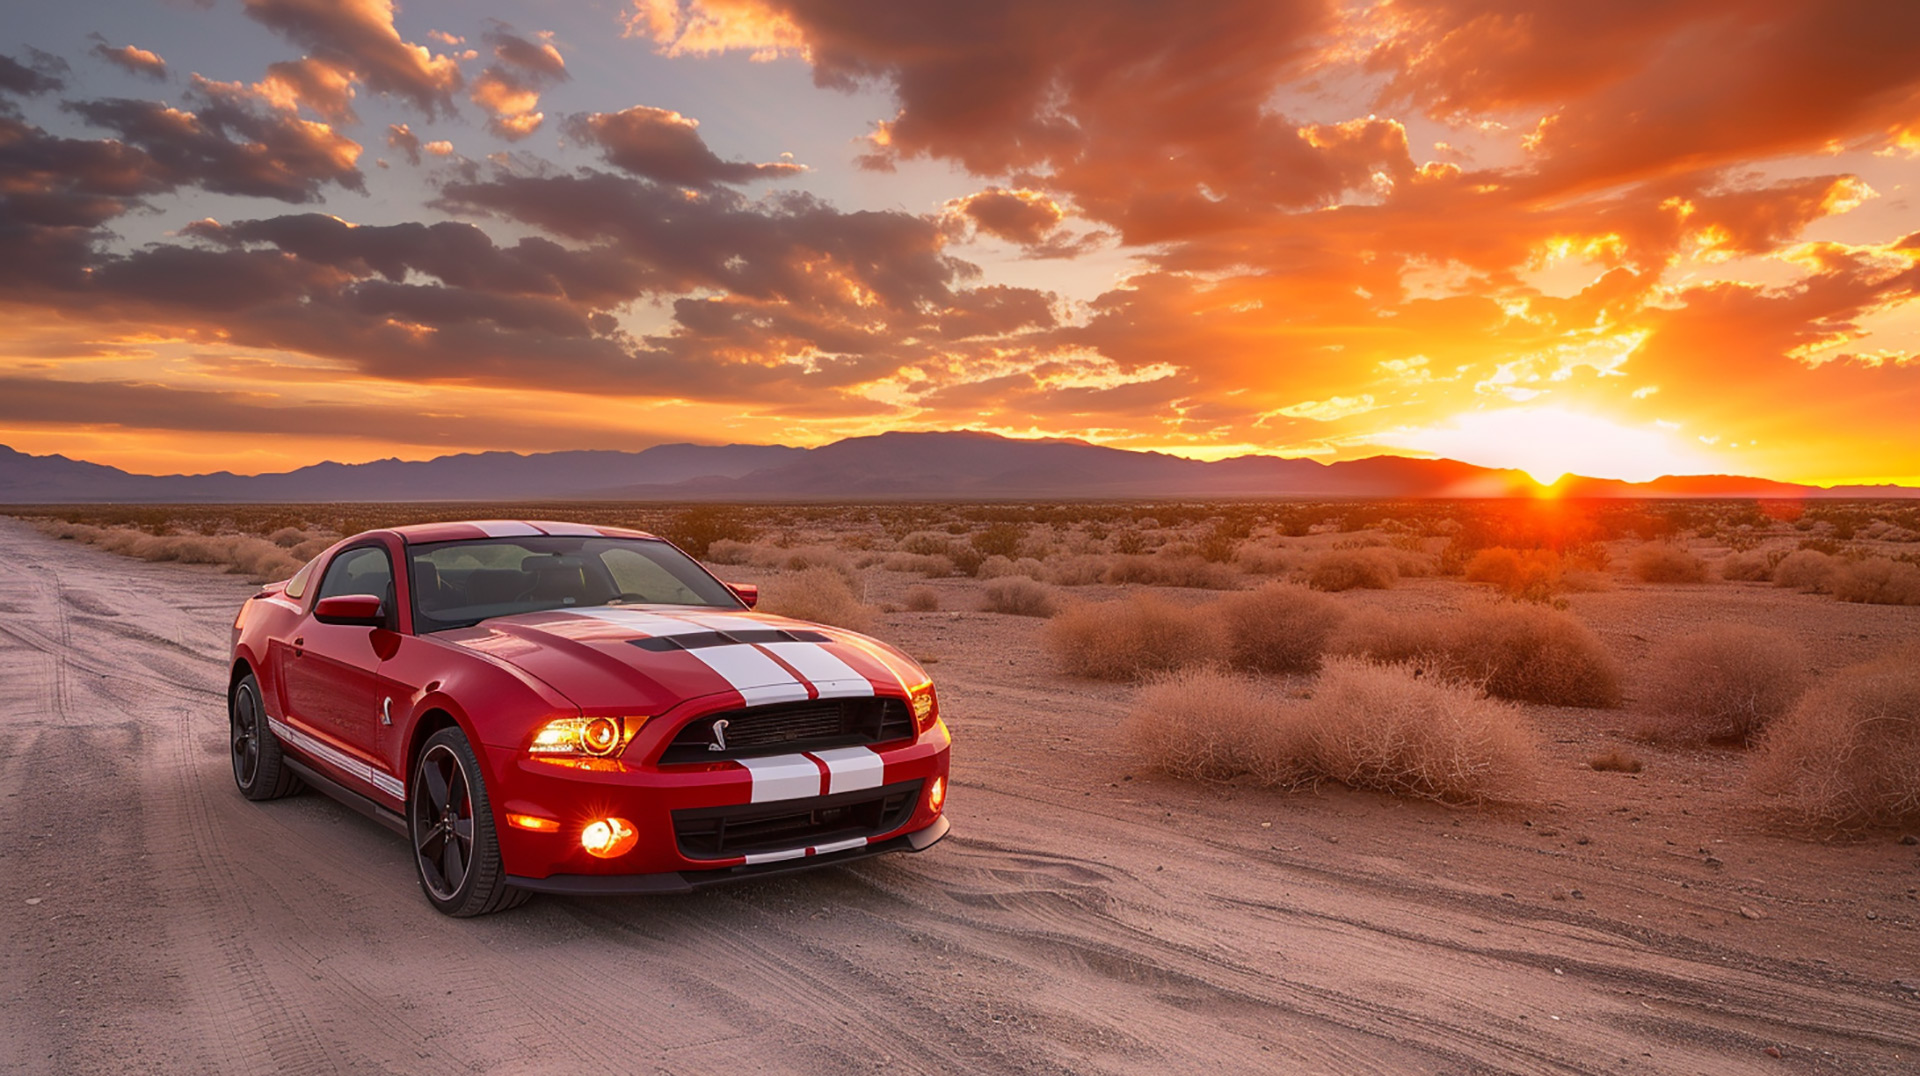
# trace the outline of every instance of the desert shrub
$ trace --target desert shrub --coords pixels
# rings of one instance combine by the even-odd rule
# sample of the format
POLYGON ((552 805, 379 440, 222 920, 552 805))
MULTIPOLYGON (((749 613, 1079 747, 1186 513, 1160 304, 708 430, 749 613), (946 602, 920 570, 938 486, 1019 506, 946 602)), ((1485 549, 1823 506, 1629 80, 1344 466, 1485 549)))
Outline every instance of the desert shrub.
POLYGON ((1312 732, 1314 763, 1321 774, 1348 785, 1459 803, 1521 799, 1533 786, 1538 765, 1532 734, 1518 709, 1492 700, 1468 685, 1417 677, 1409 667, 1336 658, 1323 670, 1311 700, 1302 707, 1312 732))
POLYGON ((836 548, 817 545, 789 548, 758 546, 751 562, 760 566, 776 568, 786 572, 802 573, 816 569, 825 569, 840 575, 850 590, 859 590, 862 585, 858 572, 845 554, 836 548))
POLYGON ((1133 584, 1222 590, 1238 588, 1239 576, 1227 565, 1207 561, 1196 555, 1153 555, 1120 555, 1111 559, 1103 580, 1110 585, 1133 584))
POLYGON ((1584 707, 1612 707, 1621 702, 1623 671, 1618 661, 1591 630, 1569 614, 1543 607, 1502 603, 1454 615, 1392 616, 1374 611, 1352 617, 1333 635, 1328 648, 1331 653, 1393 663, 1409 663, 1439 678, 1479 683, 1491 695, 1521 701, 1584 707))
POLYGON ((1463 804, 1523 798, 1534 782, 1538 755, 1525 721, 1514 708, 1489 700, 1470 687, 1416 678, 1407 668, 1338 660, 1322 674, 1310 701, 1280 699, 1262 682, 1207 669, 1185 671, 1151 684, 1142 694, 1122 728, 1129 742, 1150 768, 1176 777, 1218 781, 1247 776, 1270 787, 1294 788, 1329 779, 1357 787, 1463 804))
POLYGON ((1490 583, 1509 597, 1546 601, 1559 586, 1561 569, 1558 556, 1549 550, 1517 550, 1505 547, 1492 547, 1478 552, 1466 563, 1463 575, 1468 582, 1490 583))
POLYGON ((1292 673, 1316 671, 1328 639, 1346 614, 1338 600, 1297 585, 1270 583, 1254 590, 1228 595, 1215 607, 1226 632, 1228 660, 1237 667, 1260 673, 1292 673))
POLYGON ((859 599, 845 575, 831 567, 815 566, 774 577, 762 585, 758 608, 780 615, 833 625, 856 631, 866 631, 873 622, 873 610, 859 599))
POLYGON ((1309 786, 1317 777, 1311 734, 1300 706, 1290 706, 1262 690, 1257 682, 1211 669, 1190 669, 1156 680, 1141 693, 1122 728, 1125 739, 1150 769, 1176 778, 1223 781, 1250 774, 1259 784, 1284 788, 1309 786))
POLYGON ((1772 578, 1775 586, 1813 592, 1826 592, 1837 565, 1834 558, 1827 554, 1816 550, 1802 549, 1788 554, 1774 567, 1772 578))
POLYGON ((904 608, 911 612, 928 612, 937 611, 940 607, 939 596, 933 588, 924 586, 914 586, 907 590, 904 597, 904 608))
POLYGON ((1581 707, 1613 707, 1621 702, 1623 671, 1619 661, 1587 626, 1567 613, 1541 607, 1506 604, 1472 611, 1460 619, 1450 655, 1493 695, 1519 701, 1581 707))
POLYGON ((1719 573, 1722 580, 1733 581, 1765 582, 1771 578, 1773 566, 1766 554, 1756 551, 1732 552, 1719 563, 1719 573))
POLYGON ((756 547, 750 543, 732 539, 720 538, 709 543, 706 554, 701 559, 709 563, 717 564, 736 565, 749 563, 754 553, 756 547))
POLYGON ((1308 572, 1308 582, 1313 588, 1326 591, 1343 591, 1351 589, 1386 589, 1392 587, 1399 575, 1393 557, 1383 548, 1364 548, 1331 551, 1316 558, 1308 572))
POLYGON ((952 565, 954 571, 964 576, 972 577, 977 575, 979 569, 986 559, 986 554, 969 544, 961 543, 953 543, 945 555, 952 565))
POLYGON ((951 536, 933 531, 917 531, 908 534, 900 541, 897 548, 904 553, 925 556, 946 554, 952 541, 951 536))
POLYGON ((276 529, 266 536, 269 541, 284 548, 289 548, 299 545, 310 537, 306 531, 299 527, 287 526, 276 529))
POLYGON ((1823 826, 1859 826, 1920 821, 1920 647, 1910 647, 1872 662, 1848 667, 1812 689, 1763 736, 1751 779, 1756 789, 1776 797, 1788 817, 1805 824, 1823 826))
POLYGON ((1650 738, 1678 742, 1749 741, 1792 706, 1805 688, 1805 654, 1795 642, 1777 631, 1745 625, 1721 625, 1665 642, 1652 653, 1644 694, 1653 722, 1646 731, 1650 738))
POLYGON ((1017 525, 1010 523, 995 523, 969 536, 970 545, 985 557, 999 556, 1011 559, 1015 556, 1022 536, 1022 529, 1017 525))
POLYGON ((1640 773, 1644 768, 1641 758, 1616 750, 1592 758, 1589 763, 1590 768, 1596 771, 1609 772, 1640 773))
POLYGON ((305 562, 292 551, 264 538, 231 533, 155 535, 136 528, 106 527, 67 523, 46 523, 41 528, 56 537, 75 540, 100 547, 106 551, 148 561, 173 562, 219 566, 257 582, 287 578, 305 562))
POLYGON ((1297 557, 1291 550, 1257 542, 1242 542, 1233 553, 1232 562, 1242 572, 1259 575, 1281 575, 1291 571, 1297 562, 1297 557))
POLYGON ((1047 564, 1047 581, 1060 586, 1083 586, 1103 582, 1109 567, 1108 558, 1099 555, 1083 554, 1054 560, 1047 564))
POLYGON ((976 574, 979 578, 990 579, 1014 576, 1023 576, 1030 579, 1043 580, 1047 574, 1047 569, 1041 561, 1030 557, 1012 558, 994 555, 982 562, 976 574))
POLYGON ((984 611, 1013 615, 1037 617, 1052 617, 1057 611, 1058 607, 1052 591, 1046 585, 1024 576, 1008 576, 994 581, 986 587, 983 607, 984 611))
POLYGON ((1042 642, 1055 659, 1070 674, 1105 680, 1138 680, 1155 674, 1216 661, 1224 649, 1222 629, 1209 610, 1176 606, 1147 594, 1136 593, 1121 601, 1070 605, 1047 624, 1042 642))
POLYGON ((1707 565, 1702 559, 1680 546, 1668 543, 1651 543, 1642 546, 1635 551, 1629 563, 1629 570, 1633 577, 1643 582, 1654 583, 1702 583, 1708 579, 1707 565))
POLYGON ((659 527, 658 532, 690 555, 700 559, 707 556, 713 543, 720 540, 747 541, 753 538, 754 530, 736 509, 715 505, 697 505, 681 510, 659 527))
POLYGON ((1436 574, 1438 569, 1437 557, 1429 554, 1395 547, 1385 550, 1394 563, 1398 578, 1425 578, 1436 574))
POLYGON ((1837 599, 1849 602, 1885 605, 1920 605, 1920 568, 1913 564, 1881 558, 1872 558, 1836 566, 1828 586, 1837 599))

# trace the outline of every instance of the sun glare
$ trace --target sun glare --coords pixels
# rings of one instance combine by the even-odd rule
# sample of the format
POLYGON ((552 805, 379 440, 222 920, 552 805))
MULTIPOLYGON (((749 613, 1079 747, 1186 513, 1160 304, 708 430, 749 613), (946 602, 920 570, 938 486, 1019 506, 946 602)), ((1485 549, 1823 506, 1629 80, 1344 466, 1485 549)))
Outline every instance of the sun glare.
POLYGON ((1442 426, 1396 430, 1377 439, 1387 445, 1426 452, 1478 465, 1521 469, 1544 485, 1551 485, 1567 474, 1640 482, 1671 474, 1709 473, 1717 469, 1712 462, 1658 429, 1625 425, 1594 415, 1555 408, 1519 408, 1462 414, 1442 426))

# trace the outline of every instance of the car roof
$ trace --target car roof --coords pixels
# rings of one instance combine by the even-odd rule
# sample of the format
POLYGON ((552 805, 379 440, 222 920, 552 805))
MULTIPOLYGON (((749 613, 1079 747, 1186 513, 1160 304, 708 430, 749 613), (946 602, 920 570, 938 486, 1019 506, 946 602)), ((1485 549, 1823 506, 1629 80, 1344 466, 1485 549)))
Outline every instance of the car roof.
POLYGON ((598 537, 652 539, 654 535, 637 530, 564 522, 528 520, 476 520, 413 524, 389 528, 409 544, 494 538, 543 536, 598 537))

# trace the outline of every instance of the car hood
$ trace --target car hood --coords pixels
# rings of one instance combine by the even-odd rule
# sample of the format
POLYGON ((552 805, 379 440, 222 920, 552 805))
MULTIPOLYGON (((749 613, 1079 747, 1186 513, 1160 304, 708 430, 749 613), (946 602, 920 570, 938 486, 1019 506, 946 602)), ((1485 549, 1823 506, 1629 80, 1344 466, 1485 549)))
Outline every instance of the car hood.
POLYGON ((587 712, 658 715, 689 699, 733 693, 747 705, 882 693, 896 694, 926 678, 916 663, 884 643, 841 629, 761 613, 678 606, 612 606, 574 610, 555 610, 490 619, 474 627, 442 633, 437 637, 509 663, 560 691, 587 712))

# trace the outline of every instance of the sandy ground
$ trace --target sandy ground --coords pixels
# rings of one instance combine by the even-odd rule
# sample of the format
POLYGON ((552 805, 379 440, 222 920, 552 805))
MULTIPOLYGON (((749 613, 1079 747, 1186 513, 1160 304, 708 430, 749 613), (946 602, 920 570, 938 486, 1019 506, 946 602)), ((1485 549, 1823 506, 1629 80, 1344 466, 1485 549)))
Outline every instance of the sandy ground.
MULTIPOLYGON (((935 850, 682 898, 574 900, 543 897, 516 911, 472 922, 443 919, 418 894, 402 840, 317 794, 257 806, 239 798, 227 770, 221 690, 228 623, 249 585, 214 571, 125 559, 0 524, 0 1073, 1167 1072, 1404 1073, 1915 1073, 1920 1060, 1920 850, 1886 835, 1826 844, 1776 834, 1745 806, 1736 754, 1651 751, 1622 738, 1630 713, 1537 712, 1555 775, 1545 801, 1530 808, 1463 812, 1338 789, 1303 795, 1181 785, 1142 776, 1112 734, 1131 689, 1058 680, 1035 643, 1039 622, 972 612, 889 614, 878 632, 931 659, 955 733, 954 836, 935 850), (1621 745, 1649 759, 1641 776, 1591 772, 1584 759, 1621 745)), ((1579 596, 1575 606, 1628 659, 1688 618, 1757 618, 1817 634, 1823 670, 1920 634, 1920 611, 1853 607, 1764 589, 1718 586, 1646 623, 1632 590, 1579 596)), ((1431 582, 1355 600, 1444 607, 1465 587, 1431 582)), ((950 607, 966 608, 971 580, 940 584, 950 607)))

